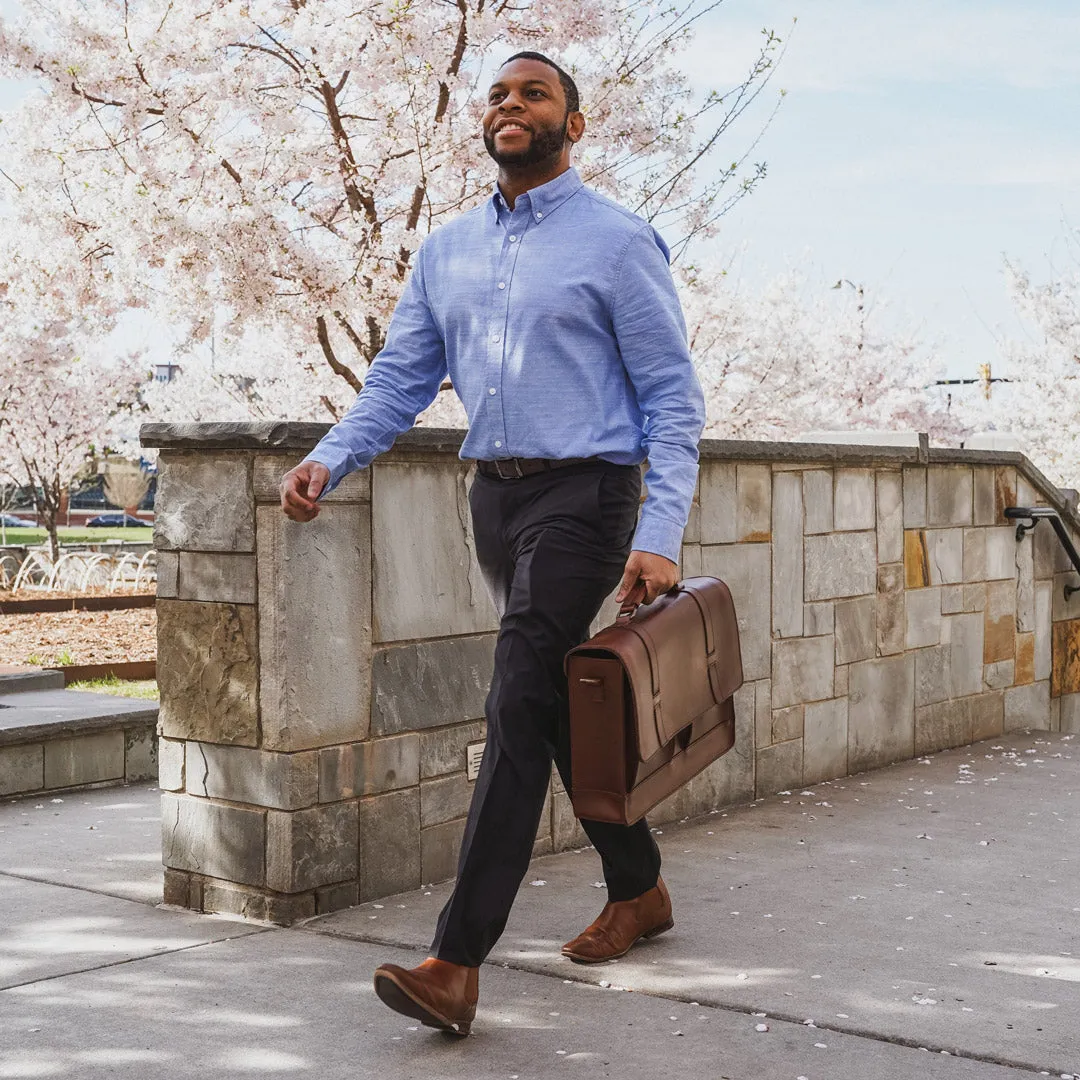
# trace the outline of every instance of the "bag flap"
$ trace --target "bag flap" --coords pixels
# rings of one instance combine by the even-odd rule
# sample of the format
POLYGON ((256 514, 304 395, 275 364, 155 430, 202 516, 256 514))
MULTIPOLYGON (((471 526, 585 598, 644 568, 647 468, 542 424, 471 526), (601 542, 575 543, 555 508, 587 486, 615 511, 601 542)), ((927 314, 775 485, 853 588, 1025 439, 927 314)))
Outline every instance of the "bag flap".
POLYGON ((645 762, 698 717, 733 694, 743 684, 742 668, 734 606, 727 586, 717 578, 688 578, 674 591, 603 630, 567 656, 568 665, 575 652, 602 652, 620 659, 629 684, 636 729, 638 757, 645 762))

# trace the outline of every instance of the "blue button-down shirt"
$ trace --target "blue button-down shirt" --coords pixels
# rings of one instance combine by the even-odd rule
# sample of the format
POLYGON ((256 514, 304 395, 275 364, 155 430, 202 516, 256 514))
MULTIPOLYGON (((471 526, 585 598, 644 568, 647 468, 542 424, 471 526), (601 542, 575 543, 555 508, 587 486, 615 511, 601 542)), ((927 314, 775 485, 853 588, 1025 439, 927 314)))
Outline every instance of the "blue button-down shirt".
POLYGON ((648 460, 647 493, 633 547, 677 560, 697 477, 698 443, 704 421, 703 396, 691 362, 683 317, 669 268, 667 245, 647 222, 585 186, 574 169, 519 196, 511 211, 497 189, 490 200, 432 233, 417 252, 408 282, 392 317, 385 346, 370 367, 356 402, 307 458, 330 469, 330 490, 349 471, 369 465, 433 401, 447 372, 467 411, 470 426, 460 456, 475 459, 600 457, 622 465, 648 460))

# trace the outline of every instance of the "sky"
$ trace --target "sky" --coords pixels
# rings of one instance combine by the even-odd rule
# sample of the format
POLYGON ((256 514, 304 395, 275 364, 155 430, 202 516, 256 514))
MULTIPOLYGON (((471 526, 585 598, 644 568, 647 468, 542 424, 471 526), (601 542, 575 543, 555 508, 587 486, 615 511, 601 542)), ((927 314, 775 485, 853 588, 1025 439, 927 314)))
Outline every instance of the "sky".
MULTIPOLYGON (((994 374, 1008 374, 998 341, 1030 332, 1013 313, 1002 272, 1006 256, 1042 281, 1071 266, 1064 239, 1067 226, 1080 227, 1080 5, 1075 0, 726 0, 703 24, 682 63, 697 87, 737 82, 755 51, 763 26, 783 36, 788 48, 771 88, 788 92, 752 158, 768 162, 768 178, 725 218, 713 255, 728 260, 748 287, 797 266, 826 283, 845 278, 888 300, 893 317, 917 328, 937 347, 953 377, 974 377, 979 363, 992 362, 994 374)), ((730 149, 755 136, 765 117, 763 113, 730 131, 730 149)))
MULTIPOLYGON (((725 0, 701 22, 693 45, 678 61, 698 89, 727 87, 741 81, 767 26, 784 38, 788 49, 758 112, 742 117, 720 152, 725 161, 740 154, 759 132, 782 87, 787 94, 751 158, 767 162, 768 178, 727 216, 708 254, 724 264, 750 289, 793 267, 826 284, 842 278, 865 286, 869 295, 888 301, 889 316, 933 342, 952 377, 975 377, 979 363, 992 362, 995 374, 1009 374, 998 343, 1030 332, 1014 315, 1002 273, 1006 256, 1042 281, 1071 266, 1064 239, 1067 226, 1080 226, 1080 6, 1075 0, 725 0)), ((12 105, 23 88, 0 79, 0 110, 12 105)), ((18 0, 0 0, 0 13, 12 15, 18 0)))

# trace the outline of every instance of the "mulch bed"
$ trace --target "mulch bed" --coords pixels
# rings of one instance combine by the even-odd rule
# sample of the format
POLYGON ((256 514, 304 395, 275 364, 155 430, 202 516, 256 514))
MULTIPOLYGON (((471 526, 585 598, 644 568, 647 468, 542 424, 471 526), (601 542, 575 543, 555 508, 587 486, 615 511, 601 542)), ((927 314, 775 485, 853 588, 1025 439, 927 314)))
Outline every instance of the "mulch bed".
POLYGON ((0 617, 0 664, 35 664, 46 667, 59 665, 61 656, 67 662, 81 665, 106 664, 127 661, 153 661, 156 657, 156 612, 153 607, 111 611, 73 611, 27 614, 5 614, 0 617))

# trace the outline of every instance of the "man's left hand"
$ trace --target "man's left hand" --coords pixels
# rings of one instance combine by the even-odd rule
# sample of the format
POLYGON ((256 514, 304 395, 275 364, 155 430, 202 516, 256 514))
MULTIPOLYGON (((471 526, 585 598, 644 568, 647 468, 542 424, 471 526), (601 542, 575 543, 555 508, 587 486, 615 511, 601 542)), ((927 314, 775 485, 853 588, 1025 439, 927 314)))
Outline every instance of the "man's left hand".
POLYGON ((623 612, 631 610, 637 605, 650 603, 663 593, 668 591, 679 581, 679 572, 677 564, 658 554, 636 550, 630 553, 616 596, 623 612))

